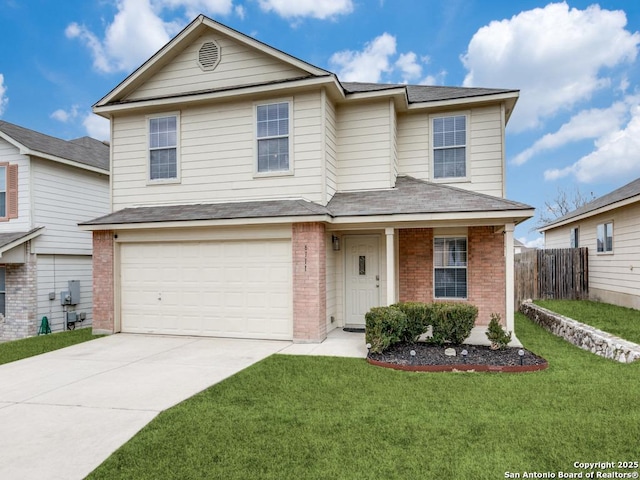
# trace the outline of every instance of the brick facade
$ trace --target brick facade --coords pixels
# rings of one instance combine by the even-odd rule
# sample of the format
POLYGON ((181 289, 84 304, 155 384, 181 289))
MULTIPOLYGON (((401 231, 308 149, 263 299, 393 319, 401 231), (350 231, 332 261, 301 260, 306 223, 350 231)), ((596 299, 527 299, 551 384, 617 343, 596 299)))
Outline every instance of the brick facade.
MULTIPOLYGON (((485 326, 489 324, 491 312, 501 314, 502 323, 506 324, 505 314, 506 310, 505 298, 506 286, 504 248, 504 235, 494 232, 494 227, 468 227, 468 262, 467 266, 468 302, 478 307, 478 317, 475 325, 485 326)), ((434 302, 433 291, 433 230, 427 228, 399 229, 399 301, 417 301, 429 303, 434 302)))
POLYGON ((494 233, 494 227, 489 226, 485 227, 470 227, 468 241, 468 301, 477 306, 479 311, 478 318, 476 324, 485 326, 489 324, 491 312, 500 314, 503 325, 506 325, 506 305, 505 301, 506 285, 506 276, 504 252, 504 236, 502 232, 494 233))
POLYGON ((300 223, 292 225, 293 282, 293 333, 294 341, 301 342, 322 342, 326 337, 326 243, 325 226, 321 223, 300 223))
POLYGON ((114 235, 112 231, 93 231, 93 333, 114 333, 114 235))
POLYGON ((412 228, 398 230, 399 246, 399 301, 417 301, 427 303, 433 302, 433 257, 432 253, 433 243, 433 230, 425 228, 412 228))
POLYGON ((40 324, 40 319, 37 318, 37 270, 36 255, 31 253, 30 242, 25 242, 25 264, 5 265, 5 315, 0 326, 0 340, 13 340, 37 335, 40 324))

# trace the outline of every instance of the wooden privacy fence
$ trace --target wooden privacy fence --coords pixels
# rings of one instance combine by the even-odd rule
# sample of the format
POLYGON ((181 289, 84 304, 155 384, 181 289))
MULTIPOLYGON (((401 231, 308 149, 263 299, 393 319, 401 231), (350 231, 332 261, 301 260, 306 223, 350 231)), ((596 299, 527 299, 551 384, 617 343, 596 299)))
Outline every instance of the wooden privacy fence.
POLYGON ((535 250, 525 251, 515 256, 515 302, 518 307, 525 299, 588 299, 588 251, 586 247, 578 248, 535 250))

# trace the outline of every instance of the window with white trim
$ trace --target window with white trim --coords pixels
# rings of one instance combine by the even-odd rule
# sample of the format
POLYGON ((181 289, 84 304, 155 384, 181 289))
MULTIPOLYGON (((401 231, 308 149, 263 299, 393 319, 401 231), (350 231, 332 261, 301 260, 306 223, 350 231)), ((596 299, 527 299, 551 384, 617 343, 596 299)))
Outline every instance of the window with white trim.
POLYGON ((597 226, 597 252, 602 253, 613 252, 613 225, 612 221, 607 223, 599 224, 597 226))
POLYGON ((467 176, 467 170, 466 159, 467 155, 466 148, 466 131, 467 117, 464 115, 450 116, 433 118, 432 124, 433 156, 433 176, 435 179, 446 178, 463 178, 467 176))
POLYGON ((0 217, 6 217, 7 215, 7 170, 6 166, 0 166, 0 217))
POLYGON ((573 248, 578 248, 579 246, 579 227, 575 227, 570 229, 570 247, 573 248))
POLYGON ((168 116, 149 118, 149 180, 169 180, 178 178, 178 118, 175 114, 168 116))
POLYGON ((467 298, 467 237, 434 237, 434 244, 433 252, 434 264, 434 298, 467 298))
POLYGON ((0 163, 0 222, 8 221, 14 218, 18 218, 18 164, 0 163))
POLYGON ((280 172, 287 172, 291 170, 290 155, 290 102, 280 102, 278 103, 256 105, 256 112, 257 159, 257 173, 280 172))

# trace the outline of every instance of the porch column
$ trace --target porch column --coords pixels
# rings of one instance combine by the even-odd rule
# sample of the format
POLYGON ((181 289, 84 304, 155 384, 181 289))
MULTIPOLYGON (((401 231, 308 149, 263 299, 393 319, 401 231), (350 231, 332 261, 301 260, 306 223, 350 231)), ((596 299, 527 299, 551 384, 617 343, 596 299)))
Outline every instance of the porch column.
POLYGON ((386 240, 386 274, 387 278, 386 305, 390 305, 396 302, 395 287, 396 283, 395 276, 395 253, 394 232, 394 228, 385 228, 386 240))
POLYGON ((514 242, 514 224, 510 223, 505 225, 505 282, 506 303, 505 305, 506 325, 507 330, 515 333, 514 326, 514 242))

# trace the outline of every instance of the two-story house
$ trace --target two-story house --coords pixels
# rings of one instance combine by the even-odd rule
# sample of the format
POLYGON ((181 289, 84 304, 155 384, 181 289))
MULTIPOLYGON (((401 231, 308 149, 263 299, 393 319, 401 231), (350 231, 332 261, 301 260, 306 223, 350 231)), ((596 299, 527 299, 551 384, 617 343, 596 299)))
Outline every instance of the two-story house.
POLYGON ((479 309, 478 325, 488 325, 491 312, 499 313, 513 331, 513 226, 533 215, 533 207, 505 199, 505 127, 519 95, 517 90, 352 83, 341 82, 335 74, 302 61, 201 15, 93 107, 94 112, 112 121, 112 214, 82 224, 94 234, 94 331, 155 333, 322 341, 333 327, 362 327, 366 310, 399 301, 457 301, 474 303, 479 309))
POLYGON ((640 309, 640 235, 638 234, 640 225, 640 177, 623 186, 588 203, 545 225, 539 229, 544 235, 545 248, 571 248, 588 247, 589 299, 632 308, 640 309))
POLYGON ((51 331, 58 331, 75 324, 80 313, 84 313, 83 325, 92 325, 92 237, 90 233, 79 230, 77 224, 109 212, 109 145, 88 137, 67 141, 0 120, 0 341, 32 336, 37 333, 46 315, 51 331))

